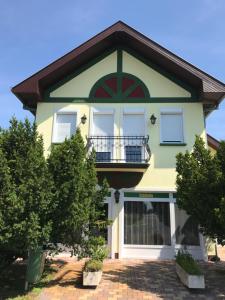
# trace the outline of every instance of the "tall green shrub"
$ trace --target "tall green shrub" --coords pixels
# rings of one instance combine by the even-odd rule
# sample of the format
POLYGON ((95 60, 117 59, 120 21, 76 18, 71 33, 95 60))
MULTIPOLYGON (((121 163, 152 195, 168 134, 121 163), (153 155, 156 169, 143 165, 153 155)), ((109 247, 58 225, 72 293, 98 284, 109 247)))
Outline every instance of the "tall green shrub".
POLYGON ((85 256, 87 241, 93 234, 100 221, 104 221, 104 199, 107 195, 108 189, 106 182, 100 189, 97 185, 97 177, 95 167, 95 154, 87 155, 87 150, 79 130, 78 129, 76 134, 61 144, 54 146, 48 160, 49 169, 52 175, 54 182, 54 192, 55 190, 54 200, 56 207, 53 214, 53 229, 52 240, 56 243, 61 243, 71 248, 74 255, 85 256))
POLYGON ((0 247, 5 247, 9 249, 22 250, 34 249, 48 242, 50 237, 52 222, 50 218, 51 210, 53 206, 52 197, 52 182, 43 153, 43 143, 42 138, 38 135, 36 125, 30 123, 27 119, 23 122, 18 121, 14 118, 11 119, 9 129, 0 131, 0 155, 1 159, 0 200, 0 247))
POLYGON ((177 164, 176 168, 177 172, 177 203, 179 207, 183 209, 197 220, 200 225, 202 232, 212 238, 217 238, 220 243, 224 244, 225 240, 225 179, 225 143, 221 143, 220 147, 216 156, 212 156, 209 150, 207 150, 203 141, 200 137, 197 136, 192 152, 180 153, 177 156, 177 164))

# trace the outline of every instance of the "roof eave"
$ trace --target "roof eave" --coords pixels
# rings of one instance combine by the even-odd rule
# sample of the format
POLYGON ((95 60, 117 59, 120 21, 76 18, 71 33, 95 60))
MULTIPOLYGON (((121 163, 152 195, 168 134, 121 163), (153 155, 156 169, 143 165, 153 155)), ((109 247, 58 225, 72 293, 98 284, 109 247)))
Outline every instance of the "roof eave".
POLYGON ((195 67, 156 43, 137 31, 120 21, 119 21, 90 39, 86 42, 47 66, 30 77, 13 87, 12 92, 24 103, 27 98, 36 101, 41 101, 43 91, 47 86, 52 84, 70 72, 80 64, 84 63, 99 52, 103 51, 117 43, 124 43, 138 50, 142 55, 151 56, 159 62, 160 61, 166 67, 170 67, 174 74, 185 73, 185 76, 194 83, 199 90, 202 89, 202 95, 201 99, 217 103, 217 106, 221 102, 225 95, 225 84, 224 84, 211 76, 195 67))

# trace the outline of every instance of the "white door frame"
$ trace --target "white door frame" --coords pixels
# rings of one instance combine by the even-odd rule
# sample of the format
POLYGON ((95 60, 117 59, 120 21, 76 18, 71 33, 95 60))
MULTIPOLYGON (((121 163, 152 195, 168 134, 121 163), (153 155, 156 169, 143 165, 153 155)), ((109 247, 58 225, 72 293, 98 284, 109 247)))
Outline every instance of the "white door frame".
MULTIPOLYGON (((108 238, 107 245, 109 249, 109 255, 112 259, 113 255, 113 244, 112 246, 113 240, 113 224, 110 225, 106 227, 108 227, 107 230, 107 234, 108 238)), ((108 204, 108 219, 111 220, 113 219, 113 209, 112 200, 112 196, 108 197, 104 200, 104 203, 108 204)))
MULTIPOLYGON (((181 246, 176 244, 176 240, 175 233, 176 229, 175 222, 175 207, 176 199, 174 198, 172 193, 169 193, 169 198, 135 198, 124 197, 124 189, 121 193, 120 203, 119 222, 119 258, 142 258, 165 259, 174 259, 177 251, 181 246), (124 245, 124 202, 126 201, 138 201, 161 202, 165 202, 169 203, 170 220, 171 245, 124 245)), ((196 259, 204 259, 203 252, 204 254, 204 246, 201 241, 199 246, 188 246, 187 249, 196 259)), ((202 240, 200 233, 200 241, 202 240)))

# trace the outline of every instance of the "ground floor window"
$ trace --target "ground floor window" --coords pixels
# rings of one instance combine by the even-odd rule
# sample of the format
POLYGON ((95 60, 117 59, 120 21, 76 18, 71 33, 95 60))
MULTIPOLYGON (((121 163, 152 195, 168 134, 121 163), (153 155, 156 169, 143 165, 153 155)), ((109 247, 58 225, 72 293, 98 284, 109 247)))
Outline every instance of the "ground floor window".
POLYGON ((199 236, 198 224, 194 218, 187 215, 185 211, 178 208, 178 207, 175 203, 175 216, 176 230, 175 234, 176 238, 176 244, 185 245, 195 246, 199 246, 200 245, 199 236))
POLYGON ((139 201, 124 201, 124 244, 135 245, 171 245, 170 220, 169 202, 161 202, 139 201))

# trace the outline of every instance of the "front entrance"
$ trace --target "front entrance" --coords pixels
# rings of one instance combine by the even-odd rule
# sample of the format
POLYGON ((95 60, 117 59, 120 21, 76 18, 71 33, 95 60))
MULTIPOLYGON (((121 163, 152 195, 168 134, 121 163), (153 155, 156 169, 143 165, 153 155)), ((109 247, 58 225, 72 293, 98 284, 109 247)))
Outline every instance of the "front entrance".
POLYGON ((131 258, 158 258, 163 259, 168 258, 172 259, 174 255, 174 249, 172 246, 171 225, 170 212, 170 203, 164 199, 143 199, 128 199, 124 198, 122 212, 121 224, 122 226, 122 241, 121 253, 122 257, 131 258))
POLYGON ((120 247, 119 256, 121 258, 161 259, 174 259, 177 251, 181 248, 185 248, 197 259, 204 259, 204 248, 201 242, 202 238, 198 231, 198 226, 196 222, 190 221, 190 218, 176 207, 175 200, 171 194, 167 193, 145 193, 146 198, 136 197, 140 193, 125 193, 121 203, 119 222, 119 249, 120 247))

